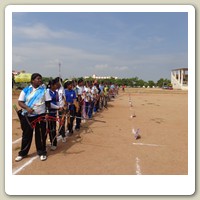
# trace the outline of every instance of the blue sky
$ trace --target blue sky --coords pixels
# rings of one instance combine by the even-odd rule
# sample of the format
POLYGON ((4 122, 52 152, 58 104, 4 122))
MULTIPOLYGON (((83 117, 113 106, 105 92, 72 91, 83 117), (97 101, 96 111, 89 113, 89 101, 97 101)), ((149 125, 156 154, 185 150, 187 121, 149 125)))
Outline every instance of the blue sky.
POLYGON ((171 70, 177 68, 188 67, 188 18, 187 13, 179 12, 180 13, 168 12, 127 12, 117 13, 108 12, 80 13, 76 12, 72 13, 22 12, 13 13, 13 23, 12 27, 13 37, 13 70, 24 70, 31 73, 38 72, 46 77, 50 76, 55 77, 59 75, 59 61, 61 64, 61 74, 62 78, 68 78, 84 76, 89 76, 95 74, 99 76, 116 76, 122 78, 138 77, 146 81, 151 80, 156 81, 162 78, 166 78, 170 79, 170 74, 171 70))

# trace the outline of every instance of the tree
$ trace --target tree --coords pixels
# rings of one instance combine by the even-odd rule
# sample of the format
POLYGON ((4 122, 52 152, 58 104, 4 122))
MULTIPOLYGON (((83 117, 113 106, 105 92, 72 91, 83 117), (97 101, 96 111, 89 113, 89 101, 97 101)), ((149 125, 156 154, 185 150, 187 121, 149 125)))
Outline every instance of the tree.
POLYGON ((156 85, 159 87, 163 87, 163 85, 165 85, 169 86, 171 83, 172 82, 168 79, 164 79, 162 78, 158 80, 156 85))
POLYGON ((154 85, 155 87, 155 85, 154 81, 150 80, 148 82, 148 86, 152 88, 154 85))
POLYGON ((47 85, 49 82, 49 81, 53 79, 52 77, 42 77, 42 79, 43 83, 47 85))
POLYGON ((87 82, 93 82, 94 79, 90 76, 91 77, 89 77, 85 79, 83 79, 87 82))

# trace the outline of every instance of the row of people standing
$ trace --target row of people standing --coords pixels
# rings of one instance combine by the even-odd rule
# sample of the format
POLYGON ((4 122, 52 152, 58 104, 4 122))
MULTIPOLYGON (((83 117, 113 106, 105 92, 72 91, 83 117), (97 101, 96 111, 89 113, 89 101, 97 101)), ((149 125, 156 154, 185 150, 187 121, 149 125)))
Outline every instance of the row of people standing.
MULTIPOLYGON (((92 82, 88 82, 84 83, 83 79, 78 80, 77 84, 71 81, 66 81, 63 88, 62 84, 62 80, 58 77, 50 81, 47 87, 42 83, 42 77, 39 73, 34 73, 31 77, 31 85, 23 89, 20 94, 18 101, 18 105, 22 108, 22 112, 20 114, 20 119, 22 131, 22 137, 21 148, 15 161, 19 161, 28 155, 31 146, 33 135, 33 129, 30 124, 36 119, 40 117, 46 117, 51 116, 55 118, 58 116, 63 118, 63 122, 60 126, 57 134, 56 125, 56 121, 41 120, 36 123, 35 130, 35 140, 37 153, 42 161, 47 159, 46 143, 47 137, 47 128, 51 144, 51 149, 54 150, 57 148, 57 135, 62 135, 62 141, 66 143, 66 137, 65 122, 67 123, 68 135, 70 137, 73 133, 73 125, 75 117, 76 119, 76 123, 75 130, 79 131, 81 126, 81 119, 86 119, 92 117, 93 113, 97 112, 101 109, 100 102, 106 102, 101 100, 101 98, 105 100, 109 90, 108 86, 102 84, 98 85, 96 81, 92 82), (66 111, 68 111, 68 115, 66 115, 66 111)), ((107 104, 101 104, 104 106, 107 104)))
MULTIPOLYGON (((51 144, 51 149, 54 150, 57 148, 57 142, 56 121, 50 120, 43 120, 49 118, 49 116, 56 118, 58 113, 59 117, 63 114, 63 110, 69 110, 69 119, 68 126, 69 133, 73 134, 73 121, 75 113, 75 105, 79 105, 75 102, 77 101, 75 92, 72 88, 72 83, 69 81, 65 83, 65 91, 61 83, 62 80, 58 77, 50 81, 47 87, 42 83, 42 76, 38 73, 34 73, 31 77, 31 85, 23 89, 20 94, 18 100, 18 104, 21 108, 18 113, 20 120, 22 131, 22 136, 21 147, 17 157, 15 159, 16 162, 20 161, 28 155, 31 146, 33 135, 35 129, 35 142, 37 153, 42 161, 47 159, 46 143, 47 137, 47 131, 48 131, 51 144), (31 123, 40 118, 43 119, 35 123, 35 127, 32 127, 31 123)), ((62 135, 62 141, 65 142, 66 141, 65 134, 65 123, 59 127, 59 134, 62 135)), ((80 127, 80 120, 77 120, 77 128, 80 127)))
MULTIPOLYGON (((105 107, 107 107, 107 103, 110 99, 109 94, 113 96, 114 92, 114 85, 109 86, 103 83, 98 84, 96 80, 93 82, 86 82, 85 83, 83 79, 79 79, 77 82, 68 80, 64 82, 64 88, 62 85, 62 80, 58 77, 51 81, 50 82, 48 88, 53 88, 49 90, 49 92, 52 98, 51 106, 51 110, 59 109, 59 116, 63 115, 63 111, 67 108, 68 112, 67 119, 65 114, 64 122, 60 128, 58 134, 62 136, 62 141, 65 142, 66 140, 66 132, 68 137, 69 136, 73 135, 74 119, 75 121, 75 130, 79 132, 81 125, 81 119, 88 119, 92 118, 93 114, 94 114, 105 107), (67 124, 67 132, 65 129, 65 121, 67 124)), ((52 146, 52 150, 56 149, 55 145, 56 143, 55 138, 57 133, 53 132, 54 144, 50 139, 52 146)), ((56 111, 53 112, 55 117, 56 111)), ((55 128, 55 125, 51 126, 55 128)))

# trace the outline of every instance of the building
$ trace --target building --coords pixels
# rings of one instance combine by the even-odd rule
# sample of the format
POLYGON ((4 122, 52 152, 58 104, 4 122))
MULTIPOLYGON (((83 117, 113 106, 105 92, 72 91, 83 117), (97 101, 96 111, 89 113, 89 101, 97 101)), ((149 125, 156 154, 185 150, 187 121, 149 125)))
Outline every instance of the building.
MULTIPOLYGON (((118 77, 106 76, 98 76, 94 74, 91 76, 90 77, 92 77, 94 79, 112 79, 110 78, 118 79, 118 77)), ((89 76, 85 76, 84 78, 86 79, 89 78, 89 76)))
POLYGON ((179 69, 175 69, 171 71, 171 82, 174 89, 188 90, 188 68, 181 68, 179 69))

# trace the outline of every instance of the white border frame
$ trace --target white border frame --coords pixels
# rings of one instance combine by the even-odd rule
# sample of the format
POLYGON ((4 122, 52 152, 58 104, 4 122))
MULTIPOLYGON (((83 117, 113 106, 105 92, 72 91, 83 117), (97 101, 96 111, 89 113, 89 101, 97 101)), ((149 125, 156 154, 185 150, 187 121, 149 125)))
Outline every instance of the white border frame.
POLYGON ((5 10, 5 104, 6 111, 5 114, 5 159, 5 192, 9 195, 192 195, 195 191, 195 10, 193 6, 189 5, 8 5, 5 10), (66 175, 59 176, 51 175, 12 175, 12 126, 10 126, 10 118, 12 111, 12 90, 7 89, 12 87, 11 73, 12 67, 12 12, 188 12, 188 74, 189 78, 188 93, 188 175, 171 175, 143 176, 123 175, 82 175, 78 176, 66 175))

